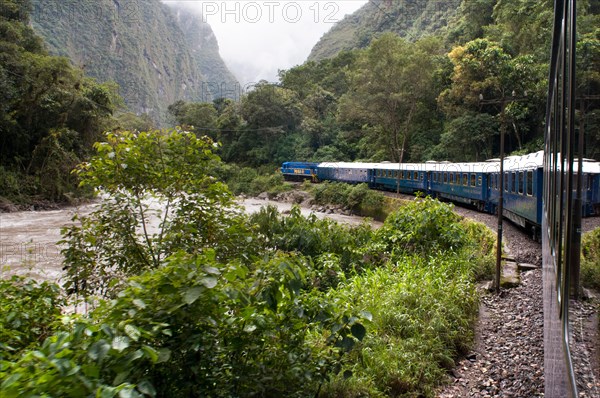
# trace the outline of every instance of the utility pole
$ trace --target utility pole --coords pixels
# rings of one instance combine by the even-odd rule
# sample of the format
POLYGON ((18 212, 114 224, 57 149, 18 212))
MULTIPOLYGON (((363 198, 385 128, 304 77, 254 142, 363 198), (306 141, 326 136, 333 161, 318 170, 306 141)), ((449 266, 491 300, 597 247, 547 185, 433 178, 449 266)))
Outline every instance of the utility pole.
POLYGON ((500 156, 499 179, 498 186, 499 190, 497 210, 497 242, 495 280, 495 289, 496 293, 500 293, 500 286, 502 259, 502 246, 503 224, 504 182, 505 135, 506 131, 505 109, 507 104, 512 102, 521 101, 527 99, 527 91, 524 92, 524 97, 520 98, 515 98, 515 91, 512 91, 511 95, 497 99, 484 100, 483 94, 479 94, 479 101, 480 105, 489 104, 501 105, 500 118, 500 156))

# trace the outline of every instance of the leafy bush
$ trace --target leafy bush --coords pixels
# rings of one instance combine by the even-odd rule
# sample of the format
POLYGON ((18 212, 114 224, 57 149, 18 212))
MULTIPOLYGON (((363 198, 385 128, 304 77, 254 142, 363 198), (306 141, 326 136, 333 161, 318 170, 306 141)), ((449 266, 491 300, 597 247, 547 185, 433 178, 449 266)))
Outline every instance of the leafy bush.
POLYGON ((388 216, 382 228, 377 231, 377 239, 386 245, 387 251, 391 253, 406 254, 433 255, 439 252, 452 251, 457 251, 466 243, 465 229, 460 226, 461 217, 452 211, 452 205, 443 203, 428 197, 422 199, 418 198, 406 205, 401 207, 395 212, 388 216))
POLYGON ((113 300, 104 302, 90 314, 90 319, 76 320, 69 325, 70 332, 60 332, 47 339, 41 347, 26 353, 14 362, 4 361, 0 369, 2 397, 26 397, 50 394, 54 396, 158 396, 181 397, 280 396, 301 397, 314 395, 322 383, 339 368, 339 361, 356 343, 364 338, 366 330, 361 321, 362 316, 351 312, 344 304, 307 289, 306 265, 302 258, 280 254, 264 259, 248 267, 235 262, 224 265, 216 261, 215 253, 210 251, 200 256, 189 256, 183 252, 171 257, 163 267, 145 273, 130 280, 127 287, 113 300))
POLYGON ((476 280, 492 279, 495 273, 496 249, 497 238, 493 231, 484 224, 465 219, 461 221, 461 226, 465 229, 467 241, 467 245, 462 251, 468 256, 467 261, 472 265, 473 275, 476 280))
POLYGON ((291 190, 293 186, 285 181, 282 174, 278 172, 272 173, 260 173, 264 171, 270 172, 272 168, 261 168, 258 169, 228 164, 221 164, 216 168, 215 173, 220 179, 226 183, 235 196, 243 194, 251 196, 256 196, 263 192, 267 192, 270 196, 274 196, 279 193, 291 190))
POLYGON ((31 280, 15 276, 8 280, 0 279, 0 329, 0 359, 18 358, 21 352, 40 344, 53 332, 54 325, 61 313, 61 308, 64 304, 64 299, 61 295, 60 286, 46 282, 40 283, 31 280))
POLYGON ((280 215, 276 208, 268 205, 250 216, 250 222, 257 225, 257 231, 265 240, 263 247, 288 252, 299 252, 314 259, 322 255, 331 254, 339 256, 339 265, 347 276, 357 270, 365 267, 363 250, 372 239, 373 233, 368 223, 353 227, 341 225, 329 219, 318 219, 314 214, 304 217, 297 206, 293 207, 289 215, 285 216, 280 215))
POLYGON ((378 219, 383 219, 385 197, 381 192, 369 189, 367 184, 364 183, 355 185, 337 182, 333 182, 325 181, 325 182, 302 188, 310 190, 313 193, 315 202, 322 205, 332 204, 347 208, 358 214, 368 216, 372 216, 378 219))
POLYGON ((107 142, 95 144, 97 153, 89 162, 80 166, 79 173, 83 185, 99 190, 106 198, 98 210, 88 215, 73 219, 78 223, 63 230, 64 242, 68 245, 63 251, 67 273, 67 288, 72 292, 105 295, 116 291, 119 282, 146 269, 158 267, 167 257, 183 248, 191 253, 206 248, 216 248, 220 259, 232 258, 241 253, 252 254, 251 238, 243 217, 234 205, 234 199, 227 187, 210 174, 219 159, 212 153, 213 143, 208 137, 198 138, 193 134, 177 130, 157 131, 139 133, 123 132, 107 134, 107 142))
POLYGON ((588 233, 583 235, 582 240, 581 263, 581 281, 583 286, 596 289, 600 289, 600 227, 588 233))

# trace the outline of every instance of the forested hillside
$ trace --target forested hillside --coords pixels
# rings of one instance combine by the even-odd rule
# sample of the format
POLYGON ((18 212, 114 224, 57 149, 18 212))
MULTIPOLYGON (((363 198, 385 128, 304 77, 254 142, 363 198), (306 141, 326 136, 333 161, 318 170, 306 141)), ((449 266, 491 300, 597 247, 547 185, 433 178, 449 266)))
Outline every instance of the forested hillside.
POLYGON ((120 85, 119 91, 128 107, 136 113, 146 113, 159 122, 164 122, 167 105, 179 99, 194 101, 210 101, 222 95, 212 82, 218 78, 227 85, 236 86, 236 82, 220 58, 217 43, 210 27, 193 14, 182 16, 158 0, 125 1, 107 0, 84 2, 69 0, 33 0, 32 23, 34 30, 44 38, 51 54, 69 57, 74 64, 84 69, 86 74, 102 82, 113 80, 120 85))
MULTIPOLYGON (((368 23, 375 39, 364 48, 344 51, 320 61, 311 61, 281 73, 279 85, 260 84, 237 104, 178 104, 170 109, 179 121, 202 129, 223 143, 222 155, 226 160, 254 165, 278 163, 287 160, 339 161, 348 160, 420 162, 430 160, 477 161, 499 156, 500 130, 505 130, 507 153, 526 153, 542 149, 553 2, 529 0, 490 0, 470 1, 464 0, 445 28, 416 40, 408 40, 395 32, 374 30, 383 24, 368 23)), ((600 159, 600 7, 598 1, 581 3, 578 7, 578 127, 584 131, 586 156, 600 159)), ((370 3, 352 17, 362 24, 369 20, 370 3)), ((379 6, 398 7, 405 2, 378 2, 379 6)), ((332 32, 345 25, 341 22, 332 32)))
POLYGON ((71 173, 72 168, 87 157, 92 144, 101 138, 100 132, 109 126, 112 113, 122 102, 117 93, 117 87, 113 84, 101 84, 85 76, 82 70, 72 66, 68 59, 48 55, 41 40, 29 26, 29 1, 19 0, 4 0, 0 9, 0 206, 8 199, 14 202, 48 200, 61 202, 68 199, 77 186, 77 180, 71 173))
POLYGON ((425 36, 433 34, 446 26, 448 22, 456 13, 461 0, 371 0, 360 9, 337 23, 330 31, 326 33, 314 47, 307 60, 317 61, 334 56, 341 51, 367 47, 373 40, 385 32, 392 32, 409 41, 414 41, 425 36))

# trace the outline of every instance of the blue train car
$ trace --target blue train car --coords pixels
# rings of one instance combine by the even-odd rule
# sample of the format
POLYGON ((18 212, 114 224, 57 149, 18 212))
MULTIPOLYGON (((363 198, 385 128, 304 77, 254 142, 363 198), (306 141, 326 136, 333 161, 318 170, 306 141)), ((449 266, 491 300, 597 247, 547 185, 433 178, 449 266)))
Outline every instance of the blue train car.
MULTIPOLYGON (((503 216, 524 228, 529 229, 539 228, 541 226, 542 214, 543 178, 543 151, 527 155, 507 157, 504 161, 504 169, 503 182, 504 186, 503 199, 503 216)), ((499 198, 500 175, 498 171, 490 175, 490 202, 497 206, 499 198)))
POLYGON ((281 172, 286 180, 291 181, 299 181, 307 179, 312 179, 315 183, 317 178, 317 173, 318 163, 308 162, 284 162, 281 168, 281 172))
POLYGON ((337 181, 351 183, 355 184, 360 183, 371 183, 372 177, 373 163, 347 162, 326 162, 318 164, 317 175, 318 179, 322 181, 337 181))
MULTIPOLYGON (((478 210, 496 214, 499 197, 500 178, 503 178, 504 189, 503 196, 503 215, 522 227, 538 231, 542 221, 543 171, 543 151, 523 156, 510 156, 504 159, 504 175, 500 177, 500 159, 493 159, 485 162, 471 163, 430 162, 401 164, 385 162, 381 163, 337 162, 314 163, 310 162, 284 162, 281 171, 287 180, 297 180, 310 178, 314 181, 337 181, 349 183, 368 183, 371 188, 408 193, 422 192, 438 198, 475 206, 478 210)), ((600 215, 600 163, 586 158, 583 162, 582 216, 600 215)))
POLYGON ((428 193, 428 178, 426 164, 420 164, 408 163, 404 164, 392 163, 377 163, 373 165, 373 178, 371 184, 373 188, 391 191, 398 190, 403 193, 407 193, 411 194, 417 192, 421 192, 428 193))
POLYGON ((493 162, 465 163, 433 162, 428 162, 429 182, 429 190, 432 196, 449 200, 456 202, 475 206, 478 210, 493 213, 495 210, 494 206, 489 202, 489 176, 493 171, 497 171, 499 166, 498 162, 493 162))
POLYGON ((582 214, 584 217, 589 216, 600 215, 600 162, 587 159, 583 159, 583 172, 582 207, 583 205, 582 214))

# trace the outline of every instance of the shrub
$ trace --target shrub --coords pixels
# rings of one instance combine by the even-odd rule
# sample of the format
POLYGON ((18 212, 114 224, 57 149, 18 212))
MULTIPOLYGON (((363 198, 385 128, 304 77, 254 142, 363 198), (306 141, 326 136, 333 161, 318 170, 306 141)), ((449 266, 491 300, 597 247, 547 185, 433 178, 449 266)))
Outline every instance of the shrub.
POLYGON ((377 238, 383 242, 390 253, 399 253, 429 255, 441 252, 459 250, 466 242, 464 229, 460 224, 461 217, 452 211, 452 205, 440 202, 429 197, 422 199, 418 198, 389 215, 384 224, 377 232, 377 238))
POLYGON ((381 192, 369 189, 367 184, 364 183, 355 185, 337 182, 332 182, 326 181, 319 184, 302 187, 312 192, 316 203, 323 205, 331 204, 341 206, 363 216, 371 216, 378 219, 384 219, 384 213, 385 197, 381 192))
POLYGON ((582 239, 581 262, 581 281, 583 286, 596 289, 600 289, 600 227, 583 235, 582 239))
POLYGON ((85 319, 66 321, 69 331, 56 333, 34 350, 26 352, 15 362, 4 361, 0 370, 2 397, 33 396, 160 396, 179 397, 282 396, 297 397, 314 396, 320 385, 339 368, 339 362, 366 333, 361 314, 353 314, 347 305, 307 289, 306 262, 295 255, 276 254, 248 266, 233 262, 225 265, 215 261, 215 253, 209 251, 199 256, 192 256, 182 253, 172 256, 163 267, 132 278, 114 300, 104 302, 85 319))
POLYGON ((257 230, 264 240, 263 247, 288 252, 298 252, 314 259, 322 255, 332 254, 339 257, 339 265, 346 275, 351 275, 355 270, 365 268, 365 259, 364 250, 373 237, 373 232, 367 223, 353 227, 339 224, 329 219, 318 219, 314 213, 305 218, 298 207, 294 206, 288 216, 282 216, 274 206, 267 206, 250 216, 250 222, 256 224, 257 230))
POLYGON ((67 275, 67 290, 78 293, 108 295, 117 291, 119 282, 148 269, 160 267, 164 259, 183 248, 191 253, 207 248, 216 248, 220 259, 232 258, 242 253, 251 254, 251 241, 244 217, 236 210, 233 197, 227 187, 210 174, 220 160, 212 153, 213 143, 208 137, 198 138, 194 134, 177 130, 107 133, 106 142, 95 144, 96 154, 88 163, 81 164, 78 171, 84 185, 100 191, 107 197, 94 213, 73 219, 80 222, 63 229, 65 264, 67 275))
POLYGON ((54 325, 61 313, 61 308, 65 303, 58 285, 46 282, 40 283, 20 277, 15 276, 8 280, 0 279, 0 332, 0 358, 7 360, 11 358, 18 358, 23 351, 41 344, 54 330, 54 325))

